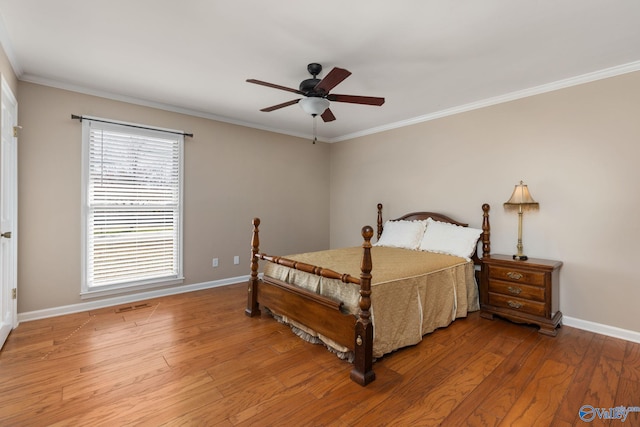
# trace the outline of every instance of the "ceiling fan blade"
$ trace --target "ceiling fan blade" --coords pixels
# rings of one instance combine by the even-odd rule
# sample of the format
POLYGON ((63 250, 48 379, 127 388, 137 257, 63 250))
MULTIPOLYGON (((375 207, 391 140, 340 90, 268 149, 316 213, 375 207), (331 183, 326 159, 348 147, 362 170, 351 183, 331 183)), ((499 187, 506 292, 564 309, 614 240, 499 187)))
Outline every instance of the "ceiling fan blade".
POLYGON ((265 112, 269 112, 282 108, 298 103, 301 99, 297 99, 269 107, 264 108, 259 111, 265 112))
POLYGON ((359 96, 349 95, 329 94, 326 98, 331 101, 350 103, 358 104, 373 105, 379 106, 385 103, 385 98, 379 97, 359 96))
POLYGON ((336 67, 335 67, 315 86, 314 91, 319 92, 326 94, 332 89, 352 74, 348 70, 336 67))
POLYGON ((252 83, 269 87, 273 88, 287 91, 302 95, 306 94, 296 89, 290 88, 259 80, 253 79, 247 79, 246 82, 252 83))
POLYGON ((323 114, 321 116, 324 122, 328 122, 336 120, 336 118, 329 108, 327 108, 323 114))

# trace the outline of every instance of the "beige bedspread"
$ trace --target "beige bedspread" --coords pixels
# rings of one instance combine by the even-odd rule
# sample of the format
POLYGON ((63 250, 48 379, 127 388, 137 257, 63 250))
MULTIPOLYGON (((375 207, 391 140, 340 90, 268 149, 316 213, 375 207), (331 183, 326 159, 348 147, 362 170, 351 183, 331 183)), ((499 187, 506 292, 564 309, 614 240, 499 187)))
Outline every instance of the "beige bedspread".
MULTIPOLYGON (((457 318, 465 317, 469 311, 479 310, 478 291, 475 280, 473 263, 461 258, 448 255, 394 248, 373 246, 372 251, 372 279, 371 310, 374 329, 373 356, 378 357, 400 348, 420 342, 423 335, 448 325, 457 318)), ((357 285, 343 283, 338 280, 324 278, 272 263, 265 263, 264 275, 290 283, 343 302, 345 310, 355 315, 358 311, 359 289, 357 285)), ((291 259, 359 277, 362 257, 362 247, 353 247, 287 256, 291 259)), ((289 319, 283 320, 318 338, 339 352, 348 351, 327 338, 289 319)))

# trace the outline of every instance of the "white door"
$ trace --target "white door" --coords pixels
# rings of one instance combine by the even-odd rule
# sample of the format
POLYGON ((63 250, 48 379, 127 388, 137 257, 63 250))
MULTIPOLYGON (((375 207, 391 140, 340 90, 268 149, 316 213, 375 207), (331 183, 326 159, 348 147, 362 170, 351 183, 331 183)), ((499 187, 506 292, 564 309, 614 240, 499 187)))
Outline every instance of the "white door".
POLYGON ((0 348, 2 347, 11 330, 18 325, 17 314, 17 102, 3 76, 0 89, 1 94, 0 145, 0 348))

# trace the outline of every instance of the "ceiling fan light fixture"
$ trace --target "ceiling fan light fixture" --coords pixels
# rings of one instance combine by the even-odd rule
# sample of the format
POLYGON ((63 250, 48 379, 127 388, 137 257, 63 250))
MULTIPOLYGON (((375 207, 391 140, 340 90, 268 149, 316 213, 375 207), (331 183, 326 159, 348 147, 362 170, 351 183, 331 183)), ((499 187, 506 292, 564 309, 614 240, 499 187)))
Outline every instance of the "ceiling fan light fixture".
POLYGON ((300 100, 299 104, 303 110, 308 114, 314 116, 323 114, 328 107, 329 107, 330 103, 327 99, 319 97, 307 97, 300 100))

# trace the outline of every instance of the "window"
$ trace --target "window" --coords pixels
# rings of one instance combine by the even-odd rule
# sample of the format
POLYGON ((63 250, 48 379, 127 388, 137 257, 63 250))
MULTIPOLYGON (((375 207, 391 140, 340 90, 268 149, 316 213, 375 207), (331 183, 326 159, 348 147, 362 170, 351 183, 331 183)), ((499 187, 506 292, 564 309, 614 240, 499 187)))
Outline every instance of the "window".
POLYGON ((155 130, 84 117, 83 124, 83 241, 84 247, 82 295, 93 295, 115 293, 117 289, 143 288, 181 282, 182 276, 182 169, 183 135, 160 130, 155 130))

